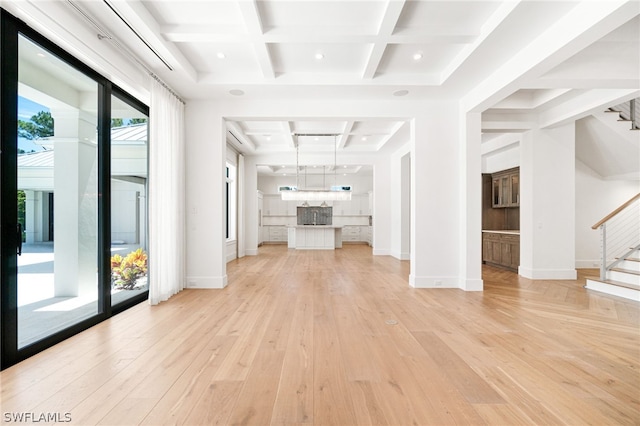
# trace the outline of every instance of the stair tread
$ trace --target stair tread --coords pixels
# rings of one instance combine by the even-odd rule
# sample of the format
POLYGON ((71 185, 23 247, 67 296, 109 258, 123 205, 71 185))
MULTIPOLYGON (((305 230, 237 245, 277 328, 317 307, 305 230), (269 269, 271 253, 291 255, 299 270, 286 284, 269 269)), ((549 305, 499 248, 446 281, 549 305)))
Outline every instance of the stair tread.
POLYGON ((633 275, 637 275, 640 276, 640 271, 631 270, 623 268, 611 268, 610 271, 613 271, 625 273, 633 275))
POLYGON ((623 287, 635 290, 639 290, 640 292, 640 285, 637 285, 623 282, 609 279, 605 279, 603 280, 598 277, 586 277, 586 279, 603 283, 620 287, 623 287))
MULTIPOLYGON (((640 258, 634 258, 629 257, 622 259, 625 261, 636 262, 640 262, 640 258)), ((618 260, 621 258, 616 258, 614 259, 618 260)))

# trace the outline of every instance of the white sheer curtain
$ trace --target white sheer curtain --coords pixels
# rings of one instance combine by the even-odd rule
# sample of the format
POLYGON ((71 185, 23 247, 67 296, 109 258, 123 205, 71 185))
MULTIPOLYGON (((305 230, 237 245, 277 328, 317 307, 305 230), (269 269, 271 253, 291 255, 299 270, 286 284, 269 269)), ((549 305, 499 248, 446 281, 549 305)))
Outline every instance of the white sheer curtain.
POLYGON ((185 193, 184 103, 153 78, 151 92, 150 119, 149 168, 149 304, 154 305, 166 300, 183 289, 185 281, 185 193))

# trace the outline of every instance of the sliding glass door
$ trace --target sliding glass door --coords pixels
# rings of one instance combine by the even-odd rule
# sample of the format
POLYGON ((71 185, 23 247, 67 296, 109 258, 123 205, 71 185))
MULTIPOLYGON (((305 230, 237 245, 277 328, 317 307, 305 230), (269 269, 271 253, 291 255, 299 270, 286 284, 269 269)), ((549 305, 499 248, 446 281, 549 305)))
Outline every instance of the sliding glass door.
POLYGON ((1 315, 2 369, 101 321, 113 314, 145 299, 148 294, 146 250, 147 232, 147 127, 148 108, 2 10, 1 39, 1 119, 2 153, 0 166, 1 206, 1 315))
POLYGON ((33 343, 54 333, 98 314, 98 229, 97 225, 98 187, 98 151, 97 130, 98 84, 35 43, 20 35, 18 42, 18 174, 17 187, 21 201, 19 222, 22 226, 22 250, 18 257, 18 349, 33 343))
POLYGON ((147 270, 148 266, 147 253, 147 225, 148 115, 125 101, 121 96, 111 96, 111 129, 110 133, 111 143, 111 233, 111 303, 116 306, 139 295, 148 291, 147 270))

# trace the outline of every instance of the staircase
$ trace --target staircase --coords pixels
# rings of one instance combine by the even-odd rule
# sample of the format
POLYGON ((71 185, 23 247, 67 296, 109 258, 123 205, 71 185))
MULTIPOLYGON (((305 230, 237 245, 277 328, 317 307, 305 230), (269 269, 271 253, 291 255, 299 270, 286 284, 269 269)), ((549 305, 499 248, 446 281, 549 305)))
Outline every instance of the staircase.
POLYGON ((601 260, 600 277, 587 277, 585 288, 606 293, 640 302, 640 193, 639 193, 594 225, 591 229, 599 229, 601 236, 601 260))
POLYGON ((630 101, 608 108, 605 112, 610 113, 614 113, 618 114, 618 121, 630 123, 630 130, 640 130, 640 98, 635 99, 631 99, 630 101))

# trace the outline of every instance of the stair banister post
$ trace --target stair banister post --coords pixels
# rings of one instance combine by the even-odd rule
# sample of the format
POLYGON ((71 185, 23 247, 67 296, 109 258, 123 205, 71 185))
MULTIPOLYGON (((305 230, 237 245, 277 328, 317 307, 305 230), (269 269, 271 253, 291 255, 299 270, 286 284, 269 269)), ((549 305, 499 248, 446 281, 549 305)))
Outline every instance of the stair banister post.
POLYGON ((600 277, 601 281, 606 279, 606 262, 607 264, 606 255, 606 223, 603 223, 600 227, 601 233, 600 231, 601 237, 601 254, 600 277))

